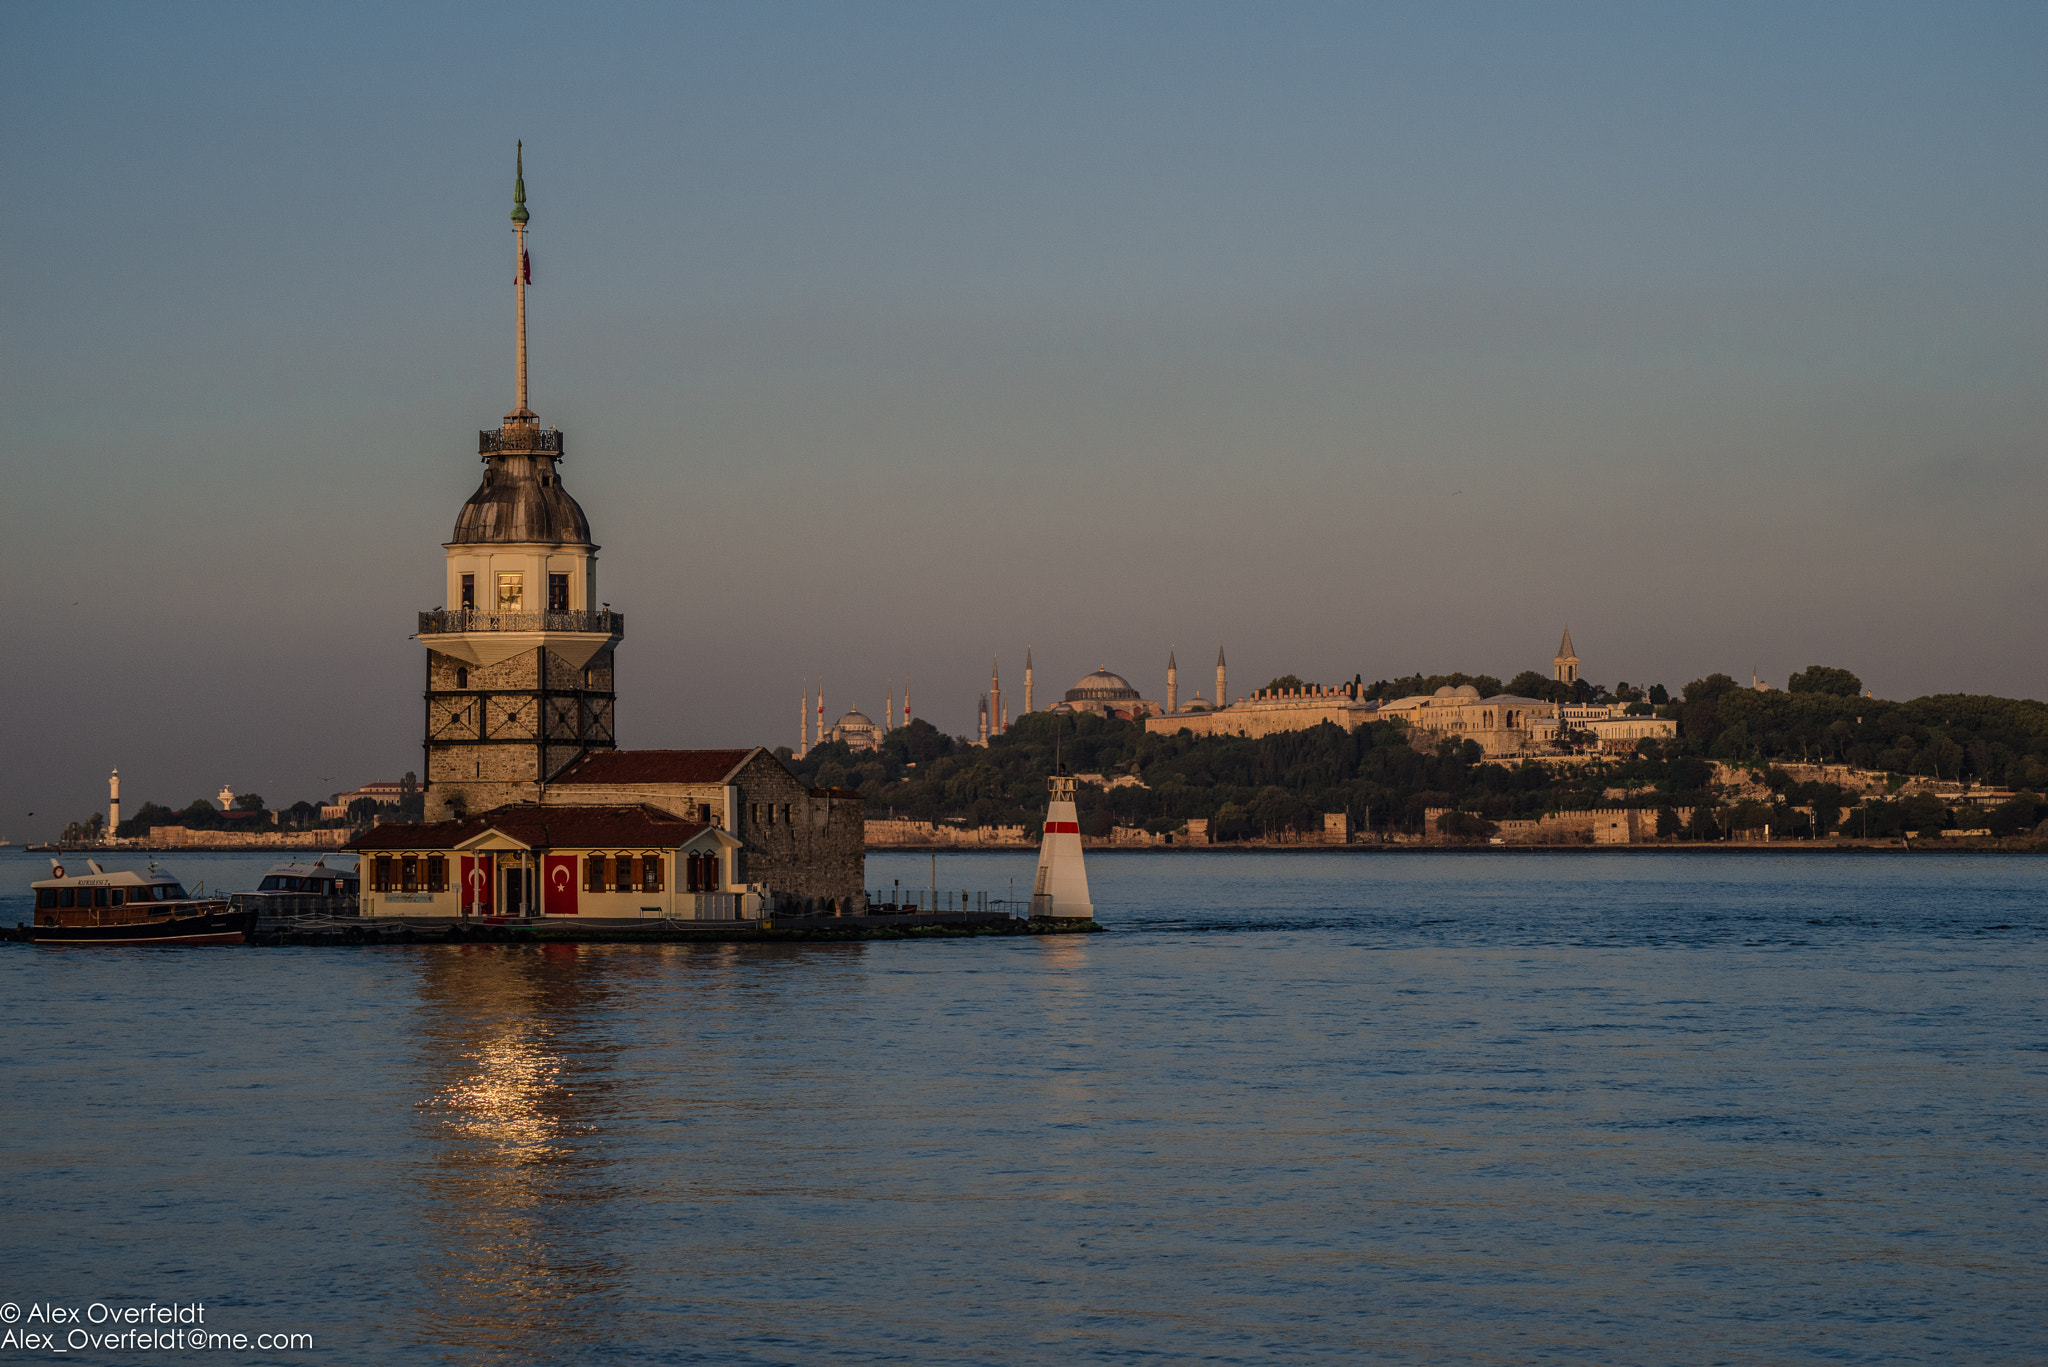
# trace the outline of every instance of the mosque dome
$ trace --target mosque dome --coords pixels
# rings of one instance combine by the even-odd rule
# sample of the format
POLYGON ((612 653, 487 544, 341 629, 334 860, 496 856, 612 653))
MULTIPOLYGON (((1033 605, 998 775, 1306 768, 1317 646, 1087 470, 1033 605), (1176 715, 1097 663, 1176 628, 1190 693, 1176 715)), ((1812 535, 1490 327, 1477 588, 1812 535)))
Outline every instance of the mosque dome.
POLYGON ((1138 701, 1141 695, 1123 677, 1103 668, 1097 670, 1081 679, 1065 693, 1065 701, 1114 702, 1138 701))
POLYGON ((1478 699, 1482 696, 1476 686, 1468 683, 1457 687, 1454 696, 1462 698, 1478 699))
POLYGON ((1433 696, 1439 698, 1448 698, 1456 696, 1456 691, 1451 685, 1444 685, 1436 689, 1433 696))
POLYGON ((451 542, 458 544, 507 543, 537 543, 557 545, 590 545, 589 523, 578 502, 563 489, 552 455, 524 454, 493 454, 480 486, 459 511, 451 542))
POLYGON ((870 718, 856 710, 850 710, 839 719, 837 727, 850 729, 859 728, 874 729, 875 725, 870 718))

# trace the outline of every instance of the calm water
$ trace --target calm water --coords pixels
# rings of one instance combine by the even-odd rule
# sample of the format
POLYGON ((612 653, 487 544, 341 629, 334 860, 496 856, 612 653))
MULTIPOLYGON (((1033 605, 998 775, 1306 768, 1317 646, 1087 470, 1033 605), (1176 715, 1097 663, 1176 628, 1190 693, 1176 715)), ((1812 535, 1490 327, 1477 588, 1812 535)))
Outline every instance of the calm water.
MULTIPOLYGON (((802 946, 69 951, 0 945, 5 1038, 0 1300, 205 1300, 211 1325, 314 1333, 313 1354, 219 1354, 231 1362, 923 1363, 2038 1363, 2048 1359, 2048 860, 1964 858, 1124 856, 1090 865, 1107 935, 1030 941, 802 946)), ((940 857, 940 885, 1004 890, 1028 857, 940 857)), ((248 887, 268 859, 172 860, 186 881, 248 887)), ((22 918, 31 860, 1 859, 0 922, 22 918)), ((875 857, 869 883, 929 881, 927 859, 875 857)))

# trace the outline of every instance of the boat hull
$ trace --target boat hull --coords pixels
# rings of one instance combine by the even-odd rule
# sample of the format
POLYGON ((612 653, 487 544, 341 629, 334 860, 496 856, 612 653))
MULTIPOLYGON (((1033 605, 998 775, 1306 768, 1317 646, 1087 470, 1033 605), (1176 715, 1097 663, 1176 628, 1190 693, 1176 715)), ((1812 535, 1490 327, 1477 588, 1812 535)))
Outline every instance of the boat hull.
POLYGON ((91 947, 242 945, 255 927, 257 912, 223 910, 138 923, 95 926, 36 925, 30 929, 34 943, 91 947))

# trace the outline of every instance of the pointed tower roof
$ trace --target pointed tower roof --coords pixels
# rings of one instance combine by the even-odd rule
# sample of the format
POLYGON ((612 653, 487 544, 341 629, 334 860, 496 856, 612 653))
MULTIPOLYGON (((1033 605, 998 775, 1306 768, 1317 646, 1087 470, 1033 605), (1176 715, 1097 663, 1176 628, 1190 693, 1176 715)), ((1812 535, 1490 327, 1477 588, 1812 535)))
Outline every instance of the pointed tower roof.
POLYGON ((1575 653, 1569 631, 1568 624, 1564 631, 1558 653, 1558 658, 1563 659, 1575 658, 1575 653))
POLYGON ((1027 645, 1026 662, 1026 670, 1032 669, 1032 662, 1031 649, 1027 645))
POLYGON ((529 221, 529 214, 525 202, 525 190, 523 180, 523 140, 516 142, 515 161, 515 203, 510 215, 511 221, 518 224, 524 224, 529 221))
POLYGON ((1223 648, 1219 646, 1217 665, 1222 668, 1225 664, 1225 660, 1223 648))
POLYGON ((1168 669, 1177 669, 1177 664, 1175 658, 1174 652, 1170 647, 1168 669))

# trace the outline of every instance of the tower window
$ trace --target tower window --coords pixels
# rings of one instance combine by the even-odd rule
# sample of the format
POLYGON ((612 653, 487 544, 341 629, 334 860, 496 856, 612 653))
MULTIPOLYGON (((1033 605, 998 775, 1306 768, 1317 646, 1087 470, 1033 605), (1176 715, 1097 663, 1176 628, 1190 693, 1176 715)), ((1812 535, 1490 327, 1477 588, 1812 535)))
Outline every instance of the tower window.
POLYGON ((523 609, 523 575, 519 573, 500 573, 497 577, 498 595, 497 609, 501 612, 516 612, 523 609))
POLYGON ((466 689, 468 686, 468 672, 466 667, 458 667, 456 674, 456 686, 460 689, 466 689))
POLYGON ((466 573, 461 576, 460 595, 460 608, 466 611, 473 610, 475 606, 475 577, 473 573, 466 573))
POLYGON ((569 576, 565 574, 549 573, 548 578, 548 611, 555 613, 565 613, 569 611, 569 576))

